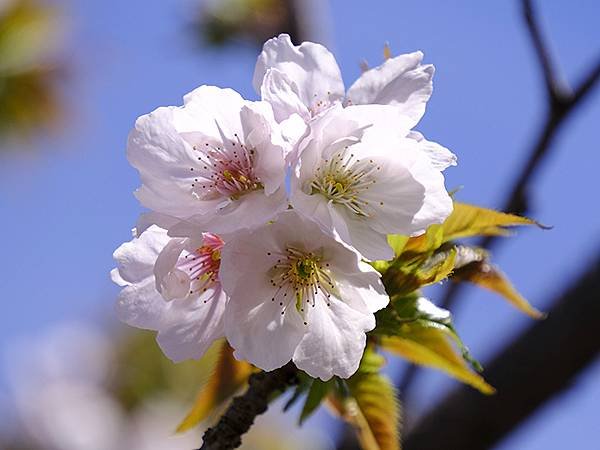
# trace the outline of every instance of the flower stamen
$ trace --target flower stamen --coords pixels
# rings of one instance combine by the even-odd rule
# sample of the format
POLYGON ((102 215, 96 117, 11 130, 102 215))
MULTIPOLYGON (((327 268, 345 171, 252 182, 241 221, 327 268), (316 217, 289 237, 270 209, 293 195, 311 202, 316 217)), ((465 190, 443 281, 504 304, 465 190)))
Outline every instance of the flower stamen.
POLYGON ((315 177, 310 184, 310 194, 321 194, 336 204, 342 205, 349 209, 352 213, 362 217, 370 217, 369 204, 362 196, 376 180, 373 174, 381 168, 372 160, 363 160, 356 158, 354 154, 348 153, 348 146, 328 159, 324 159, 322 165, 317 168, 315 177))
POLYGON ((335 290, 335 285, 331 277, 328 263, 323 262, 323 257, 310 252, 305 252, 293 246, 288 246, 285 253, 268 252, 268 256, 275 255, 280 256, 270 270, 271 277, 270 282, 275 289, 271 302, 277 302, 282 309, 281 314, 285 314, 286 308, 293 302, 297 310, 304 318, 304 324, 307 325, 304 304, 314 307, 318 299, 322 298, 329 307, 331 292, 335 290))

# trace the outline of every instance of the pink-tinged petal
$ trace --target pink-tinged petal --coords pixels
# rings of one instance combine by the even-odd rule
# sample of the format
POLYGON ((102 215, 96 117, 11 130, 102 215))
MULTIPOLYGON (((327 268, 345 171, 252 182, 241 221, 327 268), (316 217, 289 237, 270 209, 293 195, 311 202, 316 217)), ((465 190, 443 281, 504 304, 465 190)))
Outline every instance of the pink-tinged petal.
MULTIPOLYGON (((261 86, 269 69, 275 69, 285 74, 295 87, 276 90, 284 95, 276 101, 282 107, 289 104, 289 114, 298 113, 298 104, 296 98, 290 96, 290 91, 297 92, 297 96, 313 116, 342 100, 344 96, 344 87, 339 68, 332 54, 322 45, 310 42, 305 42, 298 46, 293 45, 288 34, 283 34, 269 40, 264 44, 263 49, 258 58, 253 78, 253 85, 257 93, 261 93, 261 86)), ((281 107, 280 112, 285 111, 281 107)), ((269 89, 273 94, 274 90, 269 89)))
POLYGON ((334 376, 349 378, 358 368, 366 343, 366 337, 365 332, 372 330, 375 326, 375 318, 371 313, 366 314, 351 307, 342 300, 332 297, 328 306, 324 301, 317 301, 314 307, 309 308, 306 320, 308 331, 303 337, 294 354, 293 359, 296 366, 311 376, 325 381, 334 376))
POLYGON ((116 311, 120 320, 135 327, 158 331, 158 341, 167 356, 176 361, 192 358, 199 358, 213 341, 223 336, 223 314, 227 299, 218 282, 219 257, 212 254, 221 250, 223 242, 218 236, 205 233, 198 237, 170 239, 165 231, 153 224, 138 237, 120 247, 114 254, 119 267, 111 272, 112 280, 123 287, 117 300, 116 311), (185 285, 183 289, 178 284, 179 281, 185 285))
MULTIPOLYGON (((211 86, 202 86, 185 97, 185 105, 181 107, 160 108, 152 113, 138 119, 129 139, 128 157, 133 166, 138 169, 143 184, 135 194, 141 203, 159 215, 160 223, 173 222, 164 218, 186 219, 192 216, 204 216, 206 222, 213 215, 221 215, 236 208, 233 204, 244 203, 247 194, 259 192, 265 197, 285 188, 285 156, 291 145, 282 136, 270 105, 265 102, 251 102, 243 100, 235 91, 211 86)), ((269 213, 254 220, 259 223, 270 220, 273 216, 269 213)))
POLYGON ((432 80, 435 68, 431 65, 421 65, 423 54, 420 51, 391 58, 378 67, 368 70, 358 78, 348 91, 347 98, 350 104, 383 104, 395 106, 404 115, 410 118, 412 122, 412 126, 416 125, 423 115, 425 111, 426 104, 432 94, 432 80))

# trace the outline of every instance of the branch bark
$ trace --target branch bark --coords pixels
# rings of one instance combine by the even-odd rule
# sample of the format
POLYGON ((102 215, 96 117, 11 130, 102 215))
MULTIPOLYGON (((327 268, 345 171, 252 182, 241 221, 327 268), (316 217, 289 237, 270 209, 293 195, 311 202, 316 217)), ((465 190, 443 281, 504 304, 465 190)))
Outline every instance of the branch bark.
MULTIPOLYGON (((531 0, 522 0, 523 15, 545 82, 549 107, 547 117, 539 134, 528 153, 529 157, 515 181, 501 209, 503 211, 523 215, 527 214, 530 209, 529 194, 534 176, 545 158, 549 154, 556 135, 573 111, 585 100, 600 78, 600 58, 589 70, 576 89, 572 90, 562 81, 556 71, 547 45, 543 38, 535 10, 531 0)), ((447 288, 440 304, 443 308, 450 309, 454 306, 462 289, 462 284, 451 283, 447 288)), ((409 397, 411 387, 420 369, 415 366, 410 366, 406 371, 398 385, 404 396, 409 397)), ((490 249, 498 241, 496 236, 490 236, 479 241, 477 245, 490 249)))
POLYGON ((466 448, 473 450, 490 448, 553 396, 572 386, 575 376, 598 356, 600 349, 600 328, 597 323, 600 312, 600 256, 595 259, 587 272, 560 296, 554 303, 546 320, 538 322, 522 333, 491 362, 487 364, 486 379, 497 388, 497 394, 486 397, 466 386, 458 389, 446 397, 434 410, 419 421, 406 438, 404 450, 455 449, 466 448))
POLYGON ((267 410, 269 402, 275 393, 283 391, 288 387, 297 384, 297 368, 290 362, 286 366, 271 372, 262 372, 251 375, 249 379, 249 387, 245 393, 233 399, 231 404, 215 426, 206 430, 203 437, 203 444, 199 450, 228 450, 238 448, 241 444, 241 438, 251 427, 256 417, 267 410))

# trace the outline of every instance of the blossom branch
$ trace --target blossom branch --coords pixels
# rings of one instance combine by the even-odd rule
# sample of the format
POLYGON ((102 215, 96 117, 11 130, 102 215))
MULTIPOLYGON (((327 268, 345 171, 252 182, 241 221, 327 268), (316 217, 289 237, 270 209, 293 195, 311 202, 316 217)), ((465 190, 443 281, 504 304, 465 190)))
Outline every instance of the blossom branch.
POLYGON ((495 396, 484 396, 468 387, 460 387, 446 397, 434 410, 419 421, 406 438, 404 448, 422 450, 444 448, 488 449, 492 447, 553 396, 574 385, 573 380, 581 370, 594 361, 600 351, 600 329, 597 325, 597 318, 600 313, 600 259, 596 255, 587 272, 554 301, 547 319, 536 323, 522 333, 486 366, 486 379, 498 389, 495 396))
POLYGON ((250 376, 248 390, 243 394, 234 398, 231 404, 215 426, 206 430, 203 437, 203 443, 200 450, 224 450, 235 449, 241 445, 241 436, 248 431, 257 416, 264 413, 267 409, 269 402, 276 393, 284 390, 289 386, 297 384, 297 369, 291 362, 276 371, 256 373, 250 376))
MULTIPOLYGON (((542 161, 549 154, 558 131, 570 115, 587 97, 600 78, 600 59, 588 70, 587 74, 576 88, 572 90, 565 83, 561 81, 554 68, 547 45, 542 37, 536 13, 531 0, 522 0, 523 15, 539 61, 547 88, 547 96, 549 107, 547 117, 541 130, 531 149, 528 153, 530 155, 523 167, 501 209, 503 211, 524 215, 530 210, 529 197, 532 181, 542 161)), ((462 288, 461 284, 453 283, 448 285, 440 306, 450 310, 454 305, 462 288)), ((407 397, 419 370, 417 366, 411 366, 407 370, 399 384, 399 390, 407 397)), ((497 236, 489 236, 482 239, 477 245, 490 249, 497 241, 497 236)))

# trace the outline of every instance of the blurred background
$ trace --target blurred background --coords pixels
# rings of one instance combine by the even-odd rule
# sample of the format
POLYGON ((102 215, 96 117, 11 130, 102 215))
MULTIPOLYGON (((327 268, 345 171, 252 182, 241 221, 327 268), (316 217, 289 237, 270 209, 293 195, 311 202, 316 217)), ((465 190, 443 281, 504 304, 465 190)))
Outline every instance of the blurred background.
MULTIPOLYGON (((366 66, 380 65, 387 42, 393 54, 424 50, 426 63, 435 63, 434 94, 418 130, 457 153, 459 165, 446 171, 447 189, 461 188, 456 197, 461 201, 501 209, 549 113, 544 81, 523 18, 520 1, 439 1, 245 0, 146 2, 0 0, 0 228, 3 237, 0 276, 3 308, 0 319, 0 449, 119 449, 192 448, 199 443, 200 431, 171 435, 205 378, 203 360, 174 366, 160 354, 150 333, 133 331, 118 323, 112 311, 118 290, 109 280, 113 249, 128 239, 141 209, 132 194, 139 180, 125 158, 126 137, 136 118, 160 106, 181 104, 183 95, 203 83, 233 88, 247 98, 256 99, 250 80, 263 41, 280 32, 289 32, 296 43, 306 40, 321 42, 334 52, 348 87, 366 66)), ((550 231, 527 229, 494 246, 494 258, 524 295, 540 310, 549 310, 554 300, 596 261, 600 243, 599 152, 600 89, 591 90, 562 125, 545 159, 531 178, 528 215, 555 228, 550 231)), ((590 356, 576 373, 493 444, 495 449, 596 449, 600 412, 600 361, 590 356)), ((537 2, 537 15, 562 79, 575 87, 600 55, 600 3, 594 0, 537 2)), ((458 332, 484 366, 533 322, 490 293, 465 287, 452 307, 458 332)), ((307 422, 297 436, 292 434, 297 414, 283 415, 274 407, 246 443, 247 448, 333 449, 343 432, 322 410, 307 422)), ((459 383, 427 369, 407 377, 408 364, 395 361, 388 370, 403 388, 406 433, 459 383)), ((552 358, 568 357, 573 348, 537 348, 552 358)), ((436 286, 427 293, 438 304, 446 294, 447 286, 436 286)), ((596 330, 590 330, 590 339, 600 348, 596 330)))

